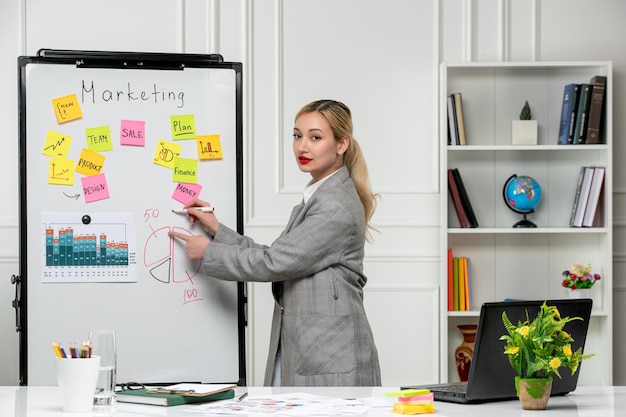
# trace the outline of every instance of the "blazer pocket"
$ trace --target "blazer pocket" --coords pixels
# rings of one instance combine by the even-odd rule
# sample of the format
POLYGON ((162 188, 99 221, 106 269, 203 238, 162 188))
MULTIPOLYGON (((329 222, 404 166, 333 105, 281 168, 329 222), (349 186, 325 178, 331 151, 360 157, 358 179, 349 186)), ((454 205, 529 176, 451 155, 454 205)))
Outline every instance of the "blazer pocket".
POLYGON ((296 373, 300 375, 313 375, 343 373, 348 373, 354 371, 356 362, 355 329, 354 319, 352 315, 335 316, 325 315, 314 315, 297 318, 296 323, 296 373))

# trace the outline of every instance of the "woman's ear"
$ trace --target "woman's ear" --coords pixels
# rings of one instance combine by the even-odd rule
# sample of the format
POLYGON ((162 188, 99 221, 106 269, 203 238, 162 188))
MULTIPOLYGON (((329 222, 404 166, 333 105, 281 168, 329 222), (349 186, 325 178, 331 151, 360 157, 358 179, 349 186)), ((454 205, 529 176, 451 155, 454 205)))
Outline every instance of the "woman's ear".
POLYGON ((337 155, 341 155, 345 153, 350 143, 350 139, 349 136, 344 136, 343 138, 338 141, 337 142, 337 155))

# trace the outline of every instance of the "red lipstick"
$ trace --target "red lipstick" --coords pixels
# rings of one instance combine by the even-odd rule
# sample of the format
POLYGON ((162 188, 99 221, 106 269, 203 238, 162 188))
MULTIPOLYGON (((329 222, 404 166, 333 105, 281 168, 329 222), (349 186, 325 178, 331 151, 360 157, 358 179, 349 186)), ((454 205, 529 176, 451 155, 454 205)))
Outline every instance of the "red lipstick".
POLYGON ((312 160, 304 156, 299 156, 298 159, 301 164, 307 164, 312 160))

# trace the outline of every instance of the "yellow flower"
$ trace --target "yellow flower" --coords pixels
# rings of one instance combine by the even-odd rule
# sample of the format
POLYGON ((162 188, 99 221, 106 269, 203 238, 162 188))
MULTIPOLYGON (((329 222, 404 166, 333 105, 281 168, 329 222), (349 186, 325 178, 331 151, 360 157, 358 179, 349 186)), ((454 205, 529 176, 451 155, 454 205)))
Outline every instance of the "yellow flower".
POLYGON ((566 357, 570 358, 571 357, 573 353, 570 345, 567 345, 563 347, 563 351, 566 356, 566 357))
POLYGON ((559 318, 560 318, 560 313, 559 311, 555 306, 553 310, 555 315, 559 318))
POLYGON ((569 333, 565 332, 566 331, 561 331, 561 336, 563 339, 567 339, 571 337, 570 336, 569 333))
POLYGON ((517 332, 523 336, 527 336, 530 332, 530 327, 526 325, 524 326, 523 326, 518 329, 517 328, 517 332))
POLYGON ((514 346, 505 350, 504 354, 517 354, 519 352, 520 348, 516 346, 514 346))
POLYGON ((557 369, 561 364, 561 360, 558 358, 554 358, 550 360, 549 364, 552 369, 557 369))

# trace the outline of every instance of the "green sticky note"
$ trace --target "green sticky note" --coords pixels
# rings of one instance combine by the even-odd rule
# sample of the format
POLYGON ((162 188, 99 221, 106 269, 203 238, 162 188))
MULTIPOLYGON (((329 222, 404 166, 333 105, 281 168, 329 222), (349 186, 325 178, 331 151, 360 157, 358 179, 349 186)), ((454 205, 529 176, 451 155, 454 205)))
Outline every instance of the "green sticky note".
POLYGON ((110 151, 113 150, 113 142, 109 126, 101 126, 97 127, 87 128, 86 129, 87 148, 96 152, 110 151))
POLYGON ((174 161, 174 165, 172 181, 175 182, 182 182, 192 184, 197 184, 197 178, 198 160, 196 159, 176 157, 174 161))
POLYGON ((174 115, 170 116, 171 123, 172 139, 175 140, 182 140, 195 139, 196 133, 195 119, 193 114, 187 114, 185 115, 174 115))

